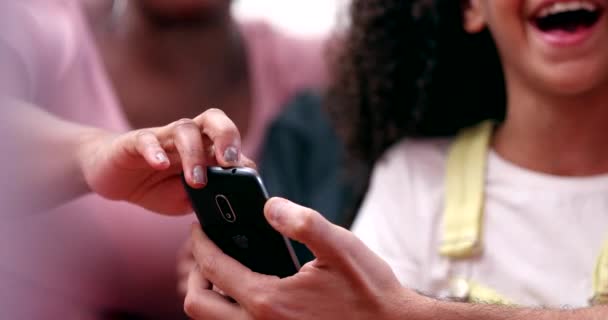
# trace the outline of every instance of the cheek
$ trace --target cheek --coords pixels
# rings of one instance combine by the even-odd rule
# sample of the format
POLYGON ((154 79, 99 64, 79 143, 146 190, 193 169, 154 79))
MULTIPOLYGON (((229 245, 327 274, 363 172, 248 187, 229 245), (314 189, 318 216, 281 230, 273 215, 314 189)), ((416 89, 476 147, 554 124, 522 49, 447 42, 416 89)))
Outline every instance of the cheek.
POLYGON ((485 17, 486 22, 494 35, 499 37, 503 36, 508 36, 520 32, 525 22, 523 10, 523 1, 513 0, 486 0, 485 4, 482 7, 482 11, 485 17))
POLYGON ((481 10, 489 27, 495 35, 507 35, 517 32, 521 29, 523 21, 525 23, 524 14, 524 0, 484 0, 481 5, 481 10))
POLYGON ((518 64, 517 60, 521 60, 521 49, 526 46, 526 32, 527 20, 524 16, 524 0, 486 0, 484 3, 483 11, 487 25, 492 35, 504 64, 510 64, 514 63, 518 64))
POLYGON ((526 0, 481 0, 481 6, 483 11, 487 14, 497 17, 501 15, 514 15, 521 16, 525 12, 526 8, 526 0))

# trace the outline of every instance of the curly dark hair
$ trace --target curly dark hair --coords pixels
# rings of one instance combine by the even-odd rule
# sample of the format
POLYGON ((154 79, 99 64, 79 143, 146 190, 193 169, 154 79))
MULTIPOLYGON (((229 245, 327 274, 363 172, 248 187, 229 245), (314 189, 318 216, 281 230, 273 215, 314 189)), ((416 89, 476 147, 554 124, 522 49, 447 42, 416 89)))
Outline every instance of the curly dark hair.
POLYGON ((427 137, 452 136, 461 129, 487 119, 492 119, 499 122, 504 119, 506 106, 505 87, 501 63, 493 40, 488 30, 473 35, 466 32, 463 27, 463 10, 469 0, 352 0, 349 25, 333 60, 335 66, 333 84, 328 93, 327 106, 339 133, 343 136, 347 149, 350 179, 353 185, 354 197, 347 224, 351 222, 368 186, 371 169, 376 161, 391 145, 404 137, 427 137))
POLYGON ((349 154, 369 169, 387 148, 400 139, 407 136, 418 137, 451 136, 461 129, 487 119, 502 121, 505 113, 506 101, 503 74, 496 47, 488 30, 472 36, 463 29, 463 6, 468 5, 467 0, 353 0, 350 9, 350 24, 334 62, 334 80, 328 96, 329 111, 339 131, 344 137, 349 154))

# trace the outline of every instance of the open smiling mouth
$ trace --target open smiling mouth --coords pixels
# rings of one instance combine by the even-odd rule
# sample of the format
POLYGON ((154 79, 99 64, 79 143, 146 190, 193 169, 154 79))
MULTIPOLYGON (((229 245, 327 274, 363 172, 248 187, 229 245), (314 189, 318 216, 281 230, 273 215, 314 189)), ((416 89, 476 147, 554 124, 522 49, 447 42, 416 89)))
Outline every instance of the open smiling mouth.
POLYGON ((587 1, 571 1, 569 2, 556 2, 542 8, 532 19, 532 23, 542 32, 548 33, 557 32, 574 33, 592 28, 599 20, 603 13, 603 8, 595 3, 587 1))

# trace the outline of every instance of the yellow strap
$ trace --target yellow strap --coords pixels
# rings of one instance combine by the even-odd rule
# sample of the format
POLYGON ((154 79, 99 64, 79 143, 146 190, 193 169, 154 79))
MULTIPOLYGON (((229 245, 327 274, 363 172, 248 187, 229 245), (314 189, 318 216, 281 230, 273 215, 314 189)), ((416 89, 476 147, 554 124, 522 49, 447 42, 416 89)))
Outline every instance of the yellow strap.
POLYGON ((495 291, 478 283, 462 278, 456 278, 450 282, 451 297, 459 301, 474 303, 506 305, 514 305, 511 301, 505 298, 495 291))
POLYGON ((592 305, 603 304, 608 303, 608 241, 606 241, 603 247, 597 262, 596 267, 593 278, 593 292, 594 294, 590 302, 592 305))
MULTIPOLYGON (((481 248, 481 241, 486 163, 489 144, 493 126, 492 121, 486 121, 474 127, 464 130, 458 135, 450 148, 447 160, 445 198, 445 205, 443 219, 443 237, 440 249, 440 254, 449 258, 458 259, 468 258, 480 252, 481 248)), ((593 296, 590 300, 590 304, 608 304, 608 241, 607 239, 598 259, 593 278, 593 296)), ((473 302, 478 301, 505 304, 511 304, 508 300, 503 298, 492 290, 471 282, 467 282, 468 300, 473 302)))
POLYGON ((470 282, 470 292, 469 301, 472 303, 477 303, 503 305, 514 305, 511 301, 505 298, 492 289, 483 286, 474 282, 470 282))
POLYGON ((486 121, 474 127, 462 131, 457 137, 450 148, 447 159, 445 199, 445 204, 443 220, 443 237, 440 249, 440 254, 447 257, 460 259, 470 257, 481 250, 481 234, 486 163, 488 148, 493 126, 492 121, 486 121))

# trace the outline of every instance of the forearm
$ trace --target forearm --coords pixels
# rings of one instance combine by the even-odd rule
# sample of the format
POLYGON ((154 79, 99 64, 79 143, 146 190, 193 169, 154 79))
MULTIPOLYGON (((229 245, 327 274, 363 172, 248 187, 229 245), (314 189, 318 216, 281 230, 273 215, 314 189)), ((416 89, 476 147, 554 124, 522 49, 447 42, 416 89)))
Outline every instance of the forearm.
POLYGON ((95 139, 102 134, 100 130, 83 126, 62 120, 36 107, 14 99, 2 98, 0 107, 2 123, 1 130, 2 136, 7 137, 2 144, 3 151, 0 157, 0 163, 3 167, 2 172, 4 182, 0 190, 5 210, 11 208, 11 212, 24 210, 31 211, 45 210, 75 198, 88 192, 89 190, 82 173, 79 157, 79 150, 87 139, 95 139))
POLYGON ((422 320, 440 319, 445 320, 599 320, 608 318, 608 306, 599 306, 591 308, 571 310, 543 309, 526 308, 503 306, 436 301, 427 304, 427 308, 423 315, 421 313, 417 319, 422 320))

